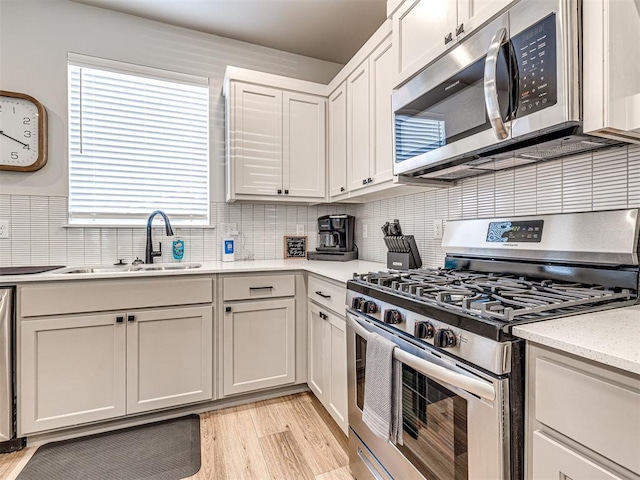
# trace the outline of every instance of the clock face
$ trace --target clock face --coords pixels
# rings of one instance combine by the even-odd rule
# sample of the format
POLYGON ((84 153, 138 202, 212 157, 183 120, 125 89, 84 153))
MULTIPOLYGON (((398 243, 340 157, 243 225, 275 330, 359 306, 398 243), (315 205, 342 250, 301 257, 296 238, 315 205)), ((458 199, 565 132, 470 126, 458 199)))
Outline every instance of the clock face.
POLYGON ((2 92, 0 96, 0 169, 29 171, 41 168, 46 161, 46 145, 42 137, 46 121, 44 110, 38 102, 25 95, 2 92))

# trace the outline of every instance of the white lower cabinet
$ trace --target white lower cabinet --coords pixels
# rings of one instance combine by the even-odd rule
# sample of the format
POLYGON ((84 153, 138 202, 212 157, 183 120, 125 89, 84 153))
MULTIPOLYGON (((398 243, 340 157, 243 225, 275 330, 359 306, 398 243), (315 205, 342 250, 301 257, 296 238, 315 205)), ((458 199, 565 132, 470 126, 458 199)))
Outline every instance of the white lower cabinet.
POLYGON ((347 407, 347 378, 346 355, 346 326, 345 319, 336 315, 312 302, 308 302, 309 341, 308 350, 309 354, 308 363, 309 372, 308 379, 309 387, 325 407, 344 432, 347 433, 348 426, 347 407))
POLYGON ((223 395, 230 395, 295 383, 295 298, 283 298, 260 301, 249 301, 225 304, 222 329, 223 345, 223 395))
POLYGON ((103 314, 37 318, 22 321, 20 331, 19 392, 19 431, 21 435, 113 418, 129 414, 212 399, 212 307, 199 306, 164 309, 112 312, 103 314))

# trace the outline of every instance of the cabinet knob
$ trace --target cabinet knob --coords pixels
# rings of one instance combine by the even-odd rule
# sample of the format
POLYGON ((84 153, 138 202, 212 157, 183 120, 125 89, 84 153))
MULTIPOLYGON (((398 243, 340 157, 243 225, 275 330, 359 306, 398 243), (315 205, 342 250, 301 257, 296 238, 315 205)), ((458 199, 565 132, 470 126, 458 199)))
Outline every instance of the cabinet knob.
POLYGON ((343 192, 345 191, 345 187, 340 187, 340 191, 343 192))
POLYGON ((228 306, 225 307, 225 312, 228 313, 230 313, 232 311, 232 307, 228 306))
POLYGON ((127 317, 127 321, 130 322, 134 322, 135 320, 135 315, 128 315, 127 317))
POLYGON ((449 32, 444 38, 444 43, 445 45, 453 41, 453 39, 452 32, 449 32))
POLYGON ((363 179, 362 182, 363 185, 366 185, 367 183, 367 179, 363 179))
POLYGON ((282 194, 282 190, 280 189, 278 189, 277 192, 277 194, 282 194))
POLYGON ((124 316, 117 316, 116 319, 116 323, 123 323, 124 319, 124 316))
POLYGON ((458 36, 464 33, 464 25, 462 22, 456 29, 456 36, 458 36))
POLYGON ((328 316, 324 313, 323 312, 319 312, 319 314, 320 318, 324 320, 328 320, 328 316))
POLYGON ((284 190, 284 194, 288 195, 289 194, 289 190, 284 190))

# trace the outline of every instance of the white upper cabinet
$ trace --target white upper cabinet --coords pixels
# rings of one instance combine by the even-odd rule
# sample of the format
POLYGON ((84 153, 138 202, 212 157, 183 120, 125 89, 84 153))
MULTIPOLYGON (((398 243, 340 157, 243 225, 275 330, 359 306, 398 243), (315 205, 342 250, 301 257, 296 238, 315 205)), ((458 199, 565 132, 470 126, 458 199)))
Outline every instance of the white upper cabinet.
POLYGON ((301 197, 320 198, 325 196, 325 151, 326 99, 317 96, 291 92, 283 92, 283 106, 284 110, 283 125, 284 146, 283 153, 283 188, 285 195, 301 197))
POLYGON ((393 120, 391 98, 393 87, 393 76, 394 54, 390 36, 372 54, 369 59, 370 70, 371 94, 370 100, 371 128, 371 152, 370 175, 373 185, 393 179, 393 120))
POLYGON ((226 199, 231 202, 236 200, 314 202, 324 201, 326 192, 326 86, 309 82, 231 67, 227 67, 224 89, 226 99, 226 199))
POLYGON ((329 96, 328 149, 329 147, 329 195, 333 197, 345 194, 347 190, 347 118, 346 83, 344 82, 329 96))
POLYGON ((393 12, 393 42, 397 57, 394 72, 393 86, 397 87, 406 81, 468 34, 507 7, 514 0, 406 0, 393 12))
POLYGON ((369 183, 370 173, 370 97, 369 64, 366 60, 348 77, 347 82, 347 172, 348 190, 352 191, 364 187, 369 183))
POLYGON ((282 112, 283 98, 281 90, 254 85, 236 84, 232 86, 232 122, 231 133, 234 147, 231 154, 235 172, 235 190, 236 194, 261 195, 275 195, 282 186, 283 146, 283 116, 282 112))

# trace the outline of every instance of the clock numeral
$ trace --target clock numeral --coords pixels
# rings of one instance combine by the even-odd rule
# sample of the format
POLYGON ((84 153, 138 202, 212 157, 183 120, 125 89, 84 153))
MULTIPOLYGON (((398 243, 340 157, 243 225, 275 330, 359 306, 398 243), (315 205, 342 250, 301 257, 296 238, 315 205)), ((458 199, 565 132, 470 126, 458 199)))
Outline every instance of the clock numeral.
POLYGON ((11 159, 15 160, 19 158, 18 153, 16 152, 11 152, 11 159))
POLYGON ((28 150, 30 150, 30 145, 27 144, 23 146, 23 149, 28 150))
POLYGON ((25 131, 24 132, 24 137, 26 138, 30 138, 31 136, 31 132, 27 130, 25 131))
POLYGON ((24 117, 23 120, 23 124, 28 125, 30 125, 31 119, 28 117, 24 117))

